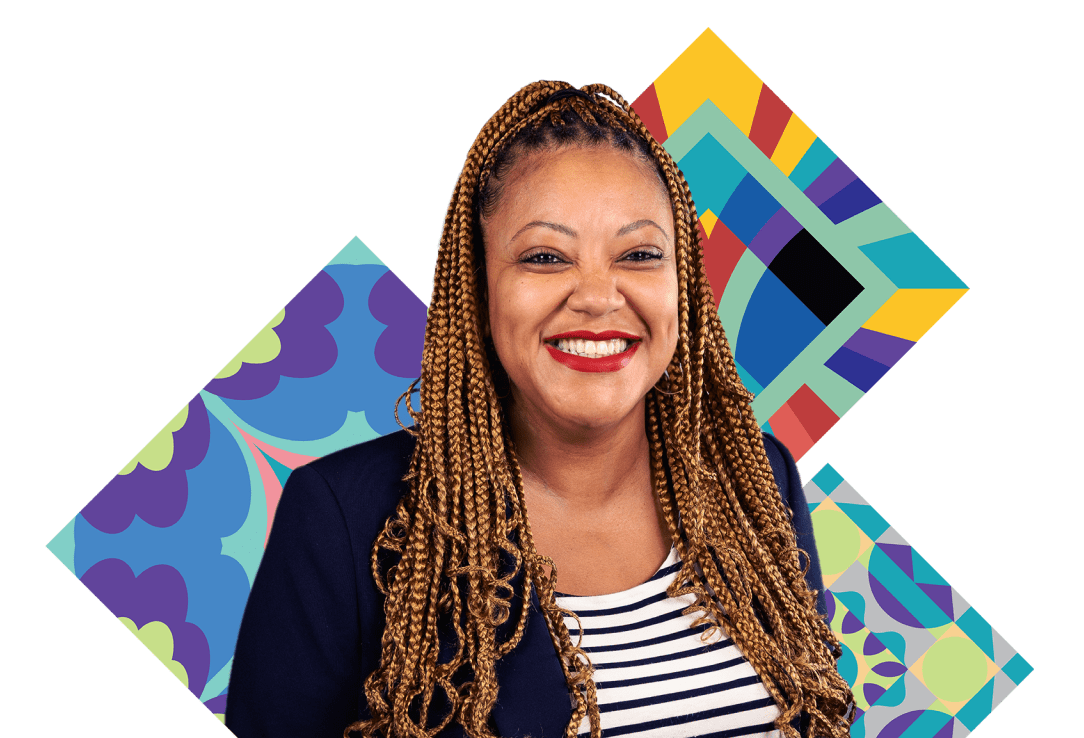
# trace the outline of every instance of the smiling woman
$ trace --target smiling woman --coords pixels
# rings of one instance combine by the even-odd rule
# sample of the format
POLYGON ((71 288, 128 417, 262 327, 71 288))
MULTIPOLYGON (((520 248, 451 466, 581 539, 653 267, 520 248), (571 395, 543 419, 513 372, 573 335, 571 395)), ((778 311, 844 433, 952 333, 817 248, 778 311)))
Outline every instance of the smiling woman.
POLYGON ((484 126, 468 156, 445 221, 427 324, 418 411, 405 393, 414 428, 340 451, 294 471, 287 483, 242 622, 228 694, 227 725, 241 738, 260 736, 536 736, 847 736, 854 709, 850 689, 835 670, 840 648, 824 621, 823 587, 807 507, 790 453, 758 427, 728 347, 705 275, 692 199, 681 173, 624 100, 606 86, 540 82, 523 88, 484 126))
POLYGON ((489 311, 489 329, 502 367, 508 373, 517 411, 566 426, 604 428, 626 417, 663 373, 673 356, 677 341, 677 279, 674 256, 673 219, 666 193, 655 174, 639 161, 613 149, 574 147, 550 154, 535 153, 515 170, 521 174, 505 184, 502 205, 482 221, 489 311))
POLYGON ((488 327, 499 364, 507 374, 511 393, 509 406, 535 545, 553 560, 567 589, 588 594, 619 591, 647 581, 670 550, 669 536, 655 514, 644 422, 644 398, 672 361, 678 341, 678 290, 671 206, 660 178, 645 161, 610 147, 566 146, 554 152, 536 152, 520 161, 505 179, 499 206, 490 199, 491 215, 482 219, 488 302, 488 327), (584 459, 584 464, 568 464, 570 458, 584 459))

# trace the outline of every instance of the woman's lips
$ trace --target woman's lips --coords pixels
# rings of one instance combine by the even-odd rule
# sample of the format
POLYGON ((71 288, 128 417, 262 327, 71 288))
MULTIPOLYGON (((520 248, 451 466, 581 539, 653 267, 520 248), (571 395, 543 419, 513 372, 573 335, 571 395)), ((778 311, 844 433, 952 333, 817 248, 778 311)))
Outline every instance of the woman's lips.
MULTIPOLYGON (((546 348, 554 359, 574 370, 584 372, 612 372, 620 370, 629 364, 640 343, 639 339, 635 340, 621 353, 603 357, 588 357, 565 352, 546 342, 546 348)), ((580 338, 581 336, 570 334, 563 334, 555 338, 580 338)), ((623 338, 628 334, 614 335, 613 338, 623 338)), ((605 339, 589 339, 583 337, 587 340, 607 340, 605 339)), ((590 334, 604 336, 607 334, 590 334)))

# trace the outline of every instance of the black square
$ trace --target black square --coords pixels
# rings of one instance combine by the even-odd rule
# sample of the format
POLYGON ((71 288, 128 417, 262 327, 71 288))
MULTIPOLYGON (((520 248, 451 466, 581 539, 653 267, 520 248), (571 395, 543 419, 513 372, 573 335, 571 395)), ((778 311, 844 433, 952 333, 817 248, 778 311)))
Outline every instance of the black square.
POLYGON ((806 230, 802 229, 782 248, 769 265, 769 270, 827 327, 863 290, 862 285, 806 230))

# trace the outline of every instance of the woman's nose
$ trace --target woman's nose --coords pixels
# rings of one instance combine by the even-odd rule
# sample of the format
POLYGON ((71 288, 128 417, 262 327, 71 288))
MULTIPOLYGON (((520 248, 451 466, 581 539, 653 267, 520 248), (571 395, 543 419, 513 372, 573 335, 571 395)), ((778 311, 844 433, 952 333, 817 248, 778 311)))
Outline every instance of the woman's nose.
POLYGON ((619 288, 617 276, 604 270, 592 270, 581 275, 566 302, 569 309, 596 317, 605 315, 625 305, 625 298, 619 288))

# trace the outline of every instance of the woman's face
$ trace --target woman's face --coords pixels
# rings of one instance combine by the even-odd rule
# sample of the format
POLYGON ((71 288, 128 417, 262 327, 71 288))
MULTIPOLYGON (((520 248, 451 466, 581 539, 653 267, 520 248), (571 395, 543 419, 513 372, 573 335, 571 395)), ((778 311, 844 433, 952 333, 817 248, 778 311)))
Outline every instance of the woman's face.
POLYGON ((676 349, 678 326, 673 216, 667 193, 652 167, 632 155, 604 145, 597 147, 572 146, 553 152, 534 152, 522 158, 506 176, 495 213, 483 221, 487 280, 489 328, 498 356, 511 381, 515 411, 573 432, 613 426, 638 411, 642 423, 642 399, 664 372, 676 349))

